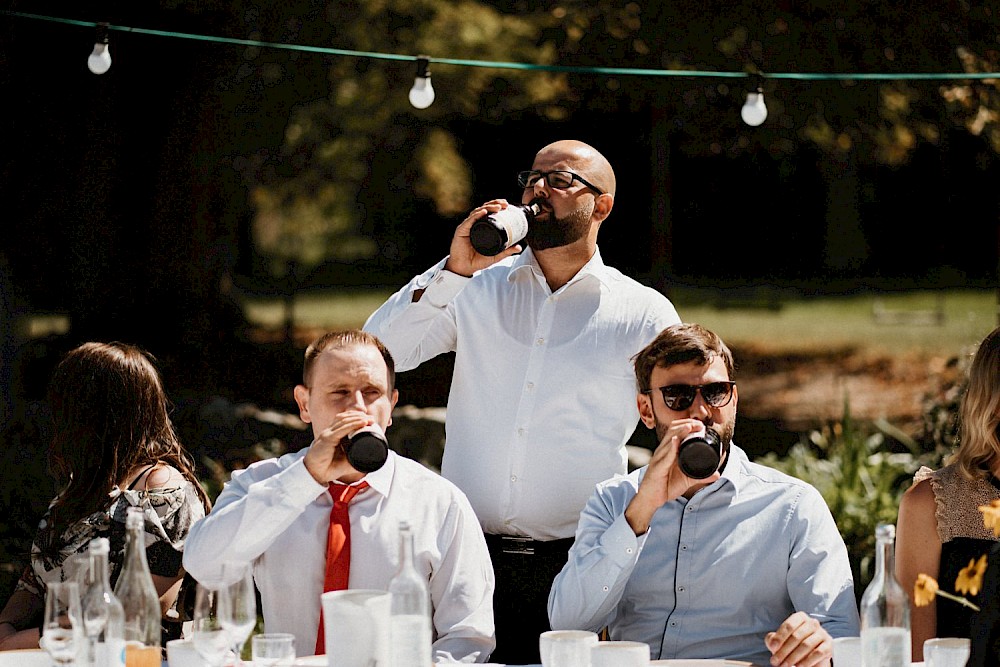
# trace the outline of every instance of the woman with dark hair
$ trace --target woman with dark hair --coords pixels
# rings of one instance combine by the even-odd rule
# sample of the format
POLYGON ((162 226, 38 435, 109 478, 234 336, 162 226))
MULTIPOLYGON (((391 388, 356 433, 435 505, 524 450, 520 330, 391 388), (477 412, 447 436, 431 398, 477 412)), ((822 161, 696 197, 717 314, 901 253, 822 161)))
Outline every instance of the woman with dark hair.
POLYGON ((104 536, 111 541, 110 567, 113 586, 123 565, 125 542, 125 518, 129 506, 144 509, 146 553, 163 612, 164 640, 180 636, 181 619, 176 605, 187 582, 182 567, 182 550, 190 526, 208 512, 211 504, 193 472, 193 465, 176 436, 168 412, 168 402, 159 377, 150 357, 138 348, 124 344, 90 342, 73 349, 58 365, 50 383, 48 398, 53 420, 53 435, 49 452, 49 467, 60 489, 39 525, 31 551, 31 561, 0 615, 0 650, 38 646, 40 621, 47 583, 70 580, 83 582, 88 568, 88 546, 91 539, 104 536))
MULTIPOLYGON (((959 416, 959 446, 943 468, 933 472, 924 467, 915 474, 915 483, 905 493, 899 508, 895 557, 897 578, 914 600, 914 585, 919 575, 924 574, 938 581, 942 589, 951 592, 960 573, 993 548, 997 540, 992 530, 985 526, 979 507, 1000 498, 1000 330, 999 326, 985 337, 978 347, 970 368, 967 388, 962 398, 959 416)), ((923 641, 935 637, 972 637, 973 611, 950 599, 936 597, 933 604, 912 607, 911 626, 912 655, 915 662, 923 659, 923 641)), ((975 604, 983 606, 987 593, 965 596, 975 604)))

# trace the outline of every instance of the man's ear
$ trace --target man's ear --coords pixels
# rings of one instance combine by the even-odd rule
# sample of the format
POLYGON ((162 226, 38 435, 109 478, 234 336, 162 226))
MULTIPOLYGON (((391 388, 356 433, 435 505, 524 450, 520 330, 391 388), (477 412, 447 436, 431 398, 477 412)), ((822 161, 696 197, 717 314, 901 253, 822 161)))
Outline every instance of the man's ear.
POLYGON ((655 428, 656 421, 652 406, 652 399, 650 394, 640 393, 637 396, 637 405, 642 423, 649 429, 655 428))
POLYGON ((308 406, 309 396, 309 388, 300 384, 295 387, 293 394, 300 411, 300 417, 304 423, 310 423, 311 419, 308 406))
POLYGON ((391 396, 391 406, 390 417, 387 426, 393 425, 391 414, 397 404, 399 395, 398 390, 393 389, 391 396))
POLYGON ((591 218, 599 223, 604 221, 609 216, 614 204, 614 196, 608 193, 604 193, 596 197, 594 209, 591 218))

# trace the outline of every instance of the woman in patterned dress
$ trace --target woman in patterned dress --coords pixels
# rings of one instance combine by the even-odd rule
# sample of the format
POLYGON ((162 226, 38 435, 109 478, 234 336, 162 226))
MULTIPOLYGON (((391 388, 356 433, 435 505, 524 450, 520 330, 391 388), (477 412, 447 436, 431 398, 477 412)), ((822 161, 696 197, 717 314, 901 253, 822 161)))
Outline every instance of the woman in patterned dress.
MULTIPOLYGON (((913 599, 914 584, 919 574, 925 574, 937 580, 943 590, 954 592, 958 572, 992 550, 996 542, 993 531, 985 527, 979 507, 1000 498, 1000 326, 980 343, 970 368, 969 380, 960 408, 960 444, 945 466, 935 472, 923 467, 915 476, 915 482, 904 495, 899 508, 896 550, 896 576, 913 599)), ((974 611, 951 600, 936 596, 934 603, 921 607, 911 604, 911 632, 913 661, 923 660, 923 641, 935 637, 970 637, 974 611)), ((977 595, 965 595, 972 602, 983 607, 984 592, 980 591, 977 595)))
POLYGON ((48 397, 53 419, 53 435, 49 452, 49 467, 60 489, 39 525, 31 550, 31 561, 0 614, 0 650, 39 646, 39 626, 48 582, 75 580, 83 583, 87 572, 89 542, 96 537, 109 538, 111 583, 115 584, 123 564, 125 543, 125 517, 129 506, 144 509, 147 558, 163 611, 164 640, 180 635, 181 619, 177 603, 188 583, 181 565, 184 542, 191 524, 205 515, 211 506, 193 471, 193 465, 176 436, 168 412, 168 402, 159 377, 150 357, 137 348, 126 344, 90 342, 73 349, 59 364, 51 380, 48 397))

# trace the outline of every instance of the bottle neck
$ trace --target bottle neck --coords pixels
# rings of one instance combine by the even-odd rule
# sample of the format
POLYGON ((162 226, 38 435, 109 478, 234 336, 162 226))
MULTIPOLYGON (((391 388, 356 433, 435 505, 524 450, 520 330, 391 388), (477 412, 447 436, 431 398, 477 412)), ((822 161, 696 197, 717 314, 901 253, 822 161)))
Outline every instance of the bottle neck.
POLYGON ((874 578, 881 581, 885 581, 890 576, 893 571, 894 543, 892 539, 879 539, 876 546, 875 555, 875 565, 874 578))
POLYGON ((91 553, 90 557, 91 579, 93 584, 101 586, 106 589, 110 589, 110 578, 108 558, 108 553, 91 553))
POLYGON ((128 526, 125 553, 125 565, 132 567, 138 566, 145 570, 149 568, 148 567, 145 550, 144 535, 144 530, 141 524, 137 525, 133 524, 128 526))
POLYGON ((414 567, 413 542, 413 538, 412 533, 408 530, 402 530, 400 534, 399 549, 399 553, 400 571, 411 569, 414 567))

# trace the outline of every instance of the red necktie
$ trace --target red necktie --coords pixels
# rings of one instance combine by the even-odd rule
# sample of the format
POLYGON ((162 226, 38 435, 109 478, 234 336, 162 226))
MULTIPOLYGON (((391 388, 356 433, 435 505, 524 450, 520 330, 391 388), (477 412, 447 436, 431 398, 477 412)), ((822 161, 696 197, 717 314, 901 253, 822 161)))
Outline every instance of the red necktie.
MULTIPOLYGON (((323 592, 348 589, 350 557, 350 524, 348 510, 348 505, 357 493, 370 485, 364 481, 355 486, 346 485, 334 482, 329 484, 329 492, 335 501, 330 516, 326 554, 326 568, 323 592)), ((321 606, 320 619, 315 650, 316 655, 325 654, 325 634, 321 606)))

